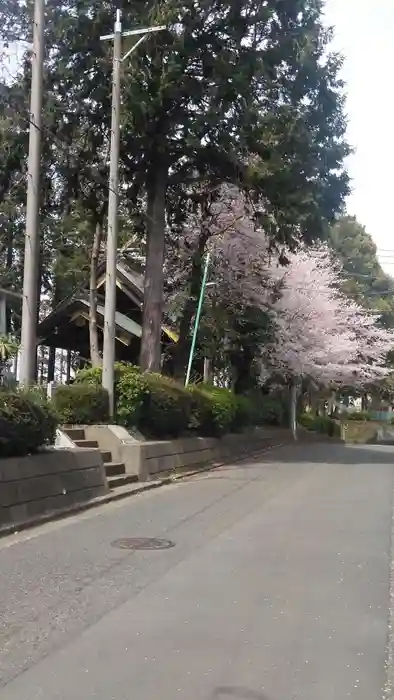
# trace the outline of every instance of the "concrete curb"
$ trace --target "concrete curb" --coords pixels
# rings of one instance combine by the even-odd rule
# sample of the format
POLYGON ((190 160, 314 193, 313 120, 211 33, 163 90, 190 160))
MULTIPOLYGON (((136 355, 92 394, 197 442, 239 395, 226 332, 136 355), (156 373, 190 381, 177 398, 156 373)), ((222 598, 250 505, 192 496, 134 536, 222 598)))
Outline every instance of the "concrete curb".
POLYGON ((129 486, 88 501, 55 511, 46 513, 19 524, 14 523, 9 525, 0 526, 0 538, 52 521, 60 520, 90 509, 104 505, 146 492, 202 473, 211 471, 227 464, 234 464, 252 459, 273 449, 277 449, 285 446, 290 443, 279 443, 267 446, 247 455, 243 455, 230 461, 212 463, 177 475, 175 472, 160 479, 152 481, 133 484, 129 486))

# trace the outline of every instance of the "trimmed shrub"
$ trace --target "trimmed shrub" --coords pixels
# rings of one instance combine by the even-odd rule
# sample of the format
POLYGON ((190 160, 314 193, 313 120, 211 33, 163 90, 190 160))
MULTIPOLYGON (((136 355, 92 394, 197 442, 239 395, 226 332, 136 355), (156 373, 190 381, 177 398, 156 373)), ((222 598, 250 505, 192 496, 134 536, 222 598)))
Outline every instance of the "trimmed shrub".
POLYGON ((145 435, 150 437, 165 438, 176 437, 186 432, 190 423, 192 402, 189 394, 184 387, 168 377, 152 373, 142 373, 134 368, 128 369, 124 368, 117 383, 117 418, 120 423, 129 428, 135 427, 145 435))
POLYGON ((191 399, 189 394, 183 386, 167 377, 152 373, 142 375, 147 390, 146 399, 139 426, 142 432, 149 433, 159 437, 176 437, 185 433, 189 426, 191 418, 191 399))
POLYGON ((40 411, 40 414, 44 416, 41 428, 44 441, 42 445, 49 445, 54 444, 54 440, 56 435, 56 429, 59 422, 59 417, 55 408, 48 399, 45 387, 39 386, 33 386, 28 388, 19 390, 18 394, 27 398, 30 402, 39 407, 40 411))
POLYGON ((256 409, 256 405, 251 397, 242 395, 235 395, 236 403, 236 412, 232 427, 235 432, 240 431, 245 427, 258 425, 258 412, 256 409))
POLYGON ((357 411, 353 412, 350 412, 345 414, 345 416, 346 420, 351 421, 358 421, 362 422, 371 420, 371 418, 370 414, 366 411, 357 411))
POLYGON ((139 428, 141 424, 142 416, 144 412, 147 400, 148 391, 148 387, 143 375, 138 371, 130 370, 130 371, 123 370, 119 374, 115 389, 116 397, 116 417, 118 422, 128 428, 139 428))
MULTIPOLYGON (((78 371, 73 384, 90 384, 98 387, 102 386, 102 367, 93 368, 92 366, 78 371)), ((121 362, 116 362, 114 366, 115 372, 115 384, 117 383, 124 372, 140 372, 139 368, 133 365, 121 362)))
POLYGON ((109 405, 108 392, 101 387, 95 386, 91 384, 74 384, 70 385, 62 385, 56 388, 53 395, 52 402, 55 409, 62 423, 71 424, 90 424, 105 423, 109 421, 109 405))
POLYGON ((187 386, 187 392, 189 393, 191 400, 191 410, 189 426, 192 431, 202 435, 212 435, 215 433, 213 425, 214 420, 213 418, 212 403, 210 394, 203 389, 203 385, 191 385, 193 384, 187 386))
POLYGON ((305 413, 300 416, 298 420, 299 424, 306 428, 308 430, 328 435, 330 437, 340 437, 340 425, 334 420, 326 416, 314 416, 311 414, 305 413))
POLYGON ((193 420, 197 430, 204 435, 211 436, 220 436, 229 432, 234 424, 237 408, 237 400, 235 395, 228 389, 217 387, 210 385, 202 384, 200 385, 191 385, 188 389, 192 394, 194 399, 192 412, 193 420))
MULTIPOLYGON (((177 437, 190 431, 204 435, 219 436, 234 430, 240 430, 247 426, 261 423, 260 409, 256 409, 253 397, 235 396, 230 390, 205 384, 192 385, 187 388, 170 377, 152 373, 142 373, 137 367, 123 363, 115 363, 116 421, 127 428, 137 428, 144 436, 152 438, 170 438, 177 437)), ((71 389, 84 386, 94 388, 101 387, 102 368, 80 370, 71 389)))
POLYGON ((280 397, 273 395, 263 394, 261 390, 255 390, 247 395, 253 407, 253 411, 251 415, 251 423, 256 426, 281 426, 285 424, 288 412, 282 397, 280 397))
POLYGON ((272 397, 268 395, 262 395, 261 402, 259 408, 259 419, 261 425, 276 426, 280 426, 284 424, 285 416, 285 410, 282 401, 276 397, 272 397))
POLYGON ((29 396, 29 392, 16 392, 0 391, 0 457, 21 456, 33 453, 43 446, 54 444, 57 424, 57 418, 49 403, 45 400, 32 400, 29 396))

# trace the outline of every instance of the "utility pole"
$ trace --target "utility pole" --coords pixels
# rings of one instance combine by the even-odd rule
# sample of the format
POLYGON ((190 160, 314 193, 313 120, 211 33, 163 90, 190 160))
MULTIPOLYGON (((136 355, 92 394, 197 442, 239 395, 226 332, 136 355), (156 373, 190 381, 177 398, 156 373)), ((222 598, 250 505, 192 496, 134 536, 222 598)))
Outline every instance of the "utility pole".
POLYGON ((20 381, 24 386, 35 382, 37 346, 37 318, 39 259, 40 245, 39 216, 41 137, 43 82, 44 43, 44 16, 45 0, 35 0, 34 12, 32 67, 28 169, 26 216, 25 247, 22 316, 20 364, 20 381))
POLYGON ((111 418, 114 414, 114 374, 116 325, 115 321, 116 311, 116 280, 118 225, 118 199, 119 165, 120 119, 120 86, 121 64, 122 38, 121 11, 117 10, 114 32, 112 95, 111 137, 108 212, 107 245, 105 287, 105 302, 103 356, 102 385, 108 391, 109 399, 109 411, 111 418))
POLYGON ((118 202, 119 168, 120 116, 120 102, 121 62, 128 58, 147 37, 150 33, 163 30, 165 26, 138 29, 122 32, 121 17, 121 11, 117 9, 114 30, 114 34, 100 36, 101 40, 114 40, 113 58, 111 134, 109 186, 108 215, 106 265, 105 288, 105 302, 104 325, 103 356, 102 386, 108 391, 109 399, 109 411, 110 417, 114 416, 115 408, 114 385, 115 373, 114 369, 115 359, 116 315, 116 279, 118 235, 118 202), (122 36, 142 35, 127 53, 122 57, 122 36))

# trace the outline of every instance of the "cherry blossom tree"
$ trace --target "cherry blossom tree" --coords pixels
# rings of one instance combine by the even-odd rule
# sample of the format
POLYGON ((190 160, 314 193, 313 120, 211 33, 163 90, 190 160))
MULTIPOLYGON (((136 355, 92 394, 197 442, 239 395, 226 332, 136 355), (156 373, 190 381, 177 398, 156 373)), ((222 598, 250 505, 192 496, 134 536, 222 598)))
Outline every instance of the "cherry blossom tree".
POLYGON ((291 387, 291 425, 294 437, 296 437, 296 404, 298 388, 302 378, 309 378, 323 385, 353 384, 362 385, 387 375, 391 370, 385 366, 386 355, 394 346, 394 333, 379 325, 379 319, 341 293, 341 268, 334 260, 328 246, 320 246, 288 253, 288 265, 284 268, 272 263, 269 270, 271 278, 279 284, 280 292, 272 302, 271 315, 275 330, 273 342, 263 348, 263 364, 266 371, 283 373, 291 387))
POLYGON ((231 325, 235 319, 245 316, 251 308, 266 312, 270 296, 269 289, 272 284, 267 269, 269 245, 267 239, 254 222, 252 205, 237 187, 228 185, 213 187, 205 184, 189 194, 190 209, 181 230, 170 231, 166 262, 167 294, 168 307, 178 322, 180 336, 176 351, 175 371, 180 377, 184 372, 190 341, 192 324, 200 292, 205 255, 209 251, 211 255, 209 278, 210 285, 206 291, 206 307, 211 312, 204 316, 205 328, 209 323, 214 331, 220 316, 222 336, 215 345, 223 347, 224 336, 231 335, 231 325))

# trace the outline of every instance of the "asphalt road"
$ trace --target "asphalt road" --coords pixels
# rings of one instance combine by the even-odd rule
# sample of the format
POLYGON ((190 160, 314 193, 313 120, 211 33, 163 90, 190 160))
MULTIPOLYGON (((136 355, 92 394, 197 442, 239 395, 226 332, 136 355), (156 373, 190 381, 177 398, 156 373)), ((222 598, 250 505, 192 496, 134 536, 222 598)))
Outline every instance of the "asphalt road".
POLYGON ((309 700, 382 700, 382 689, 392 699, 391 578, 392 499, 394 467, 394 448, 308 445, 267 452, 260 461, 226 468, 0 540, 0 696, 2 700, 309 700), (173 546, 165 549, 132 551, 114 547, 114 541, 131 537, 167 538, 173 546))

